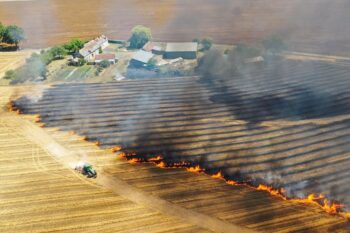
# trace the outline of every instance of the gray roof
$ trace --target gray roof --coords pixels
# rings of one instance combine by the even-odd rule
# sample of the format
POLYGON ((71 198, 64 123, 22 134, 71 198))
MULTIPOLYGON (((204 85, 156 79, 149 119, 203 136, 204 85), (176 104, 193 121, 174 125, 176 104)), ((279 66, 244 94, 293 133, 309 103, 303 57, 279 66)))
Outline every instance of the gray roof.
POLYGON ((83 48, 79 50, 79 54, 84 57, 85 57, 99 49, 102 45, 103 44, 107 41, 108 41, 108 38, 104 36, 101 36, 97 38, 93 40, 92 40, 85 44, 83 48))
POLYGON ((167 43, 167 45, 165 51, 168 52, 197 52, 198 48, 198 43, 194 42, 185 42, 183 43, 167 43))
POLYGON ((141 62, 146 63, 154 57, 154 54, 150 53, 152 52, 148 52, 141 50, 139 50, 132 58, 132 60, 140 61, 141 62))

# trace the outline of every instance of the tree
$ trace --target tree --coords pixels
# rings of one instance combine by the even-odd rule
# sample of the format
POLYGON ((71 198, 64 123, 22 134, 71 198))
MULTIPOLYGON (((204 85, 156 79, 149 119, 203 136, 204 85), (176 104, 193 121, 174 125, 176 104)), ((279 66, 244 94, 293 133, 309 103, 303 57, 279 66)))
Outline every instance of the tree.
POLYGON ((278 54, 287 49, 287 46, 283 40, 283 39, 277 36, 273 36, 264 40, 262 44, 266 51, 271 53, 274 55, 278 54))
POLYGON ((139 26, 135 26, 132 30, 132 34, 129 40, 131 49, 132 48, 139 49, 143 47, 146 43, 152 39, 151 29, 141 25, 137 25, 139 26))
POLYGON ((25 35, 23 29, 15 25, 11 25, 7 27, 6 28, 4 32, 2 38, 3 42, 10 44, 15 44, 17 48, 18 46, 18 45, 21 41, 25 39, 25 35))
POLYGON ((52 48, 49 51, 50 55, 54 58, 52 59, 60 59, 64 58, 64 57, 67 53, 67 51, 63 48, 65 47, 60 46, 56 46, 52 48))
POLYGON ((83 48, 85 43, 80 39, 75 38, 73 39, 68 43, 63 46, 69 53, 73 54, 79 52, 79 50, 83 48))
POLYGON ((213 41, 211 38, 205 38, 201 41, 202 47, 203 45, 203 50, 208 50, 212 47, 213 41))

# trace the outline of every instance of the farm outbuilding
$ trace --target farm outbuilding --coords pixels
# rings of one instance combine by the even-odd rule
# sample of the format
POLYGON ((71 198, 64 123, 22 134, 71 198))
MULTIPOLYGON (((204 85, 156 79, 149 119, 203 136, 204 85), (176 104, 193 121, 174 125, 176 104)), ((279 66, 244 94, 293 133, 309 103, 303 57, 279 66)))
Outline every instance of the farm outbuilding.
POLYGON ((116 58, 115 54, 107 53, 103 54, 99 54, 95 56, 95 64, 98 64, 104 60, 106 60, 110 62, 111 64, 115 64, 116 62, 116 58))
POLYGON ((192 42, 187 42, 183 43, 167 43, 165 51, 163 56, 165 60, 166 59, 173 59, 180 58, 180 57, 184 59, 196 59, 197 57, 198 43, 192 42))
POLYGON ((150 52, 145 51, 143 50, 139 50, 133 57, 130 61, 130 66, 137 67, 142 67, 146 65, 155 55, 150 52))

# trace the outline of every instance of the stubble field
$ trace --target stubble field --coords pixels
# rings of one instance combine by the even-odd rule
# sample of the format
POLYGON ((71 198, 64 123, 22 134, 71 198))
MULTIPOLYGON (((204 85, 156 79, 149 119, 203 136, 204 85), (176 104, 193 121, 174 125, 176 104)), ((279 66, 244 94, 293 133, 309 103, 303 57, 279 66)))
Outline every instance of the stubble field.
POLYGON ((87 0, 50 0, 46 1, 10 1, 0 2, 0 21, 7 24, 17 24, 23 27, 27 34, 27 40, 23 43, 27 47, 45 47, 65 42, 73 37, 90 38, 103 33, 110 37, 118 39, 127 39, 130 35, 131 28, 139 23, 152 28, 154 40, 181 41, 190 41, 195 38, 211 37, 218 43, 233 44, 239 42, 259 41, 265 37, 276 33, 283 36, 290 45, 290 49, 304 52, 325 53, 349 56, 350 49, 349 45, 350 33, 347 23, 350 19, 348 14, 349 4, 348 0, 312 0, 308 1, 300 0, 264 0, 260 1, 248 0, 231 1, 227 0, 212 1, 208 0, 196 0, 188 1, 184 0, 148 1, 132 0, 128 1, 120 0, 103 0, 99 1, 87 0))

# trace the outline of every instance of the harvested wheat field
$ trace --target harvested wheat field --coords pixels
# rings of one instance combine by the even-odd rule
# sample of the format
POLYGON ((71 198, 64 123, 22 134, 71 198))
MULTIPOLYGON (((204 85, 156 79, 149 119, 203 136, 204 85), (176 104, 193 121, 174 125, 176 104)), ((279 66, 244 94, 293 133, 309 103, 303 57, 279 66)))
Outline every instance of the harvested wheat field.
POLYGON ((0 78, 1 80, 3 76, 7 70, 12 70, 17 68, 23 64, 24 64, 26 58, 27 58, 35 51, 31 50, 22 50, 24 51, 8 52, 1 52, 0 55, 0 78))
POLYGON ((350 200, 348 196, 348 124, 349 118, 348 95, 350 67, 344 63, 281 61, 242 71, 240 76, 216 79, 191 77, 183 78, 149 79, 133 81, 123 81, 111 84, 73 84, 55 85, 43 92, 42 98, 34 101, 24 97, 16 100, 14 106, 26 114, 40 114, 39 120, 59 143, 68 147, 68 151, 81 150, 109 178, 100 182, 112 190, 121 180, 136 189, 179 207, 258 231, 277 232, 349 232, 348 216, 350 200), (95 144, 106 150, 120 145, 125 153, 117 152, 123 159, 117 160, 108 153, 100 156, 86 149, 83 145, 95 144), (75 139, 66 134, 81 135, 75 139), (52 131, 58 127, 60 131, 52 131))
POLYGON ((104 33, 111 38, 126 39, 130 37, 130 30, 136 25, 141 24, 152 28, 154 39, 164 41, 191 41, 195 38, 211 37, 218 43, 235 44, 239 42, 257 41, 276 33, 284 37, 289 43, 291 50, 348 56, 350 49, 349 42, 350 36, 348 24, 350 18, 348 13, 349 5, 349 0, 292 0, 216 0, 166 0, 162 1, 154 0, 143 1, 137 0, 73 0, 20 1, 13 0, 9 1, 0 1, 0 21, 6 24, 15 24, 21 26, 26 31, 27 39, 23 45, 29 48, 41 48, 64 43, 75 37, 92 38, 104 33))

